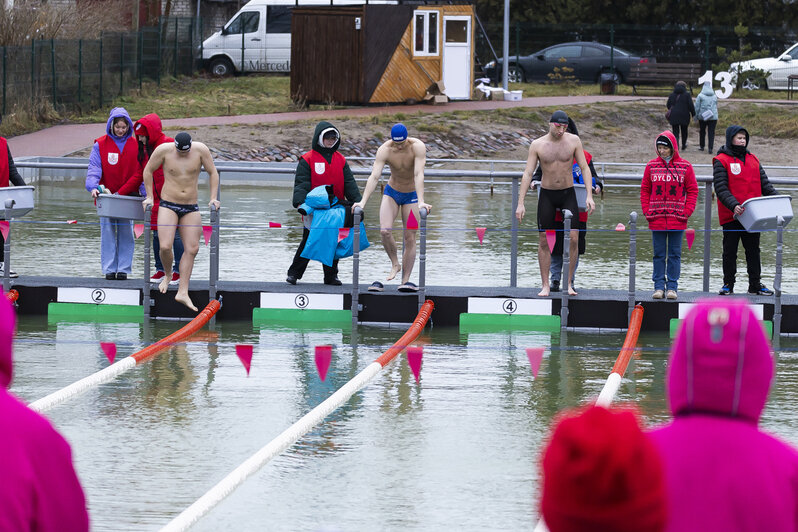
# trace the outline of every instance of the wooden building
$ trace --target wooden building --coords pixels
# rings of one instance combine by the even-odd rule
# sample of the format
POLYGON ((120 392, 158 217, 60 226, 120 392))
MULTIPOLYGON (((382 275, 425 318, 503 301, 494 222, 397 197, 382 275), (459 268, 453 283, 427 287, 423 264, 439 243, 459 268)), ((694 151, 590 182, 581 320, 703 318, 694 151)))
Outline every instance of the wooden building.
POLYGON ((473 91, 475 15, 471 4, 426 4, 422 5, 368 5, 325 7, 320 6, 296 7, 292 9, 291 96, 294 101, 313 103, 347 103, 366 104, 403 103, 411 100, 422 101, 431 85, 442 80, 445 94, 451 99, 471 99, 473 91))

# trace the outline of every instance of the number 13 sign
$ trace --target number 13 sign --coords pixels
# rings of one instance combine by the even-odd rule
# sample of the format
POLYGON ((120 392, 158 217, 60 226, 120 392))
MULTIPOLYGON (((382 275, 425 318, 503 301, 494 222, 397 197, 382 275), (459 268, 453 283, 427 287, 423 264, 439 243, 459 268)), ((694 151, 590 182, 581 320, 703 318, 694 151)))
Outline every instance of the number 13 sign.
MULTIPOLYGON (((730 97, 734 88, 732 84, 732 73, 723 71, 725 72, 718 72, 714 77, 714 79, 720 81, 720 83, 722 90, 714 90, 717 97, 721 99, 725 99, 730 97)), ((705 83, 712 83, 713 78, 711 70, 707 70, 698 80, 698 84, 702 85, 705 83)))

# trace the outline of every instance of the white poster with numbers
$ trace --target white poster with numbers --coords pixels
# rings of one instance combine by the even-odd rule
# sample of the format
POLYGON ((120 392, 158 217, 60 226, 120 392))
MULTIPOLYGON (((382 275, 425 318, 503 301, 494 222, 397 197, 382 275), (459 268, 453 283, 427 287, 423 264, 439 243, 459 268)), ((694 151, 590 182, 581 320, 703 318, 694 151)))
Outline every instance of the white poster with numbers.
POLYGON ((262 292, 260 295, 260 307, 269 309, 330 310, 345 310, 343 304, 343 294, 294 293, 268 293, 262 292))
POLYGON ((524 315, 551 315, 552 311, 552 300, 548 299, 495 298, 468 297, 468 313, 491 314, 524 315))
POLYGON ((141 304, 141 290, 121 289, 95 288, 65 287, 59 287, 57 293, 57 301, 61 303, 83 303, 104 304, 127 305, 137 306, 141 304))

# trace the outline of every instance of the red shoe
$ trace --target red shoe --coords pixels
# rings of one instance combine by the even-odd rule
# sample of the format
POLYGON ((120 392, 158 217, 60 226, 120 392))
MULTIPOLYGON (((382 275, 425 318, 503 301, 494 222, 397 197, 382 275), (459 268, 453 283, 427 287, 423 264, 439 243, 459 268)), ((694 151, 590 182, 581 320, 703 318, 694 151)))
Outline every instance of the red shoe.
POLYGON ((165 276, 165 272, 163 271, 156 271, 156 272, 150 279, 151 282, 160 282, 161 279, 165 276))
POLYGON ((175 285, 179 284, 180 274, 176 272, 174 272, 173 271, 171 280, 169 284, 171 285, 175 285))

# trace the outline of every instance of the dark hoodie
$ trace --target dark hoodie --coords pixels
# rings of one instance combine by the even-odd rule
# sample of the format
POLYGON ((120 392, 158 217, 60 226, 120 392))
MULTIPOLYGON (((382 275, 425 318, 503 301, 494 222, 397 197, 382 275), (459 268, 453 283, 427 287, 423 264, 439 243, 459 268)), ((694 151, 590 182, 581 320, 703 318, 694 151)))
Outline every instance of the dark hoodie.
POLYGON ((668 98, 667 103, 667 109, 672 110, 668 120, 671 125, 689 125, 692 116, 695 116, 695 109, 692 97, 687 91, 686 87, 679 81, 675 86, 673 91, 668 98))
MULTIPOLYGON (((312 150, 321 155, 328 163, 332 162, 333 154, 337 152, 340 145, 341 134, 330 122, 322 121, 317 124, 312 141, 312 150), (322 137, 324 132, 331 129, 338 133, 338 139, 332 148, 325 148, 322 143, 322 137)), ((304 158, 300 158, 296 168, 294 189, 292 201, 294 208, 298 207, 305 202, 305 198, 312 188, 310 165, 304 158)), ((348 163, 344 163, 343 170, 344 194, 345 198, 338 198, 341 200, 345 199, 353 203, 360 201, 362 197, 348 163)))

